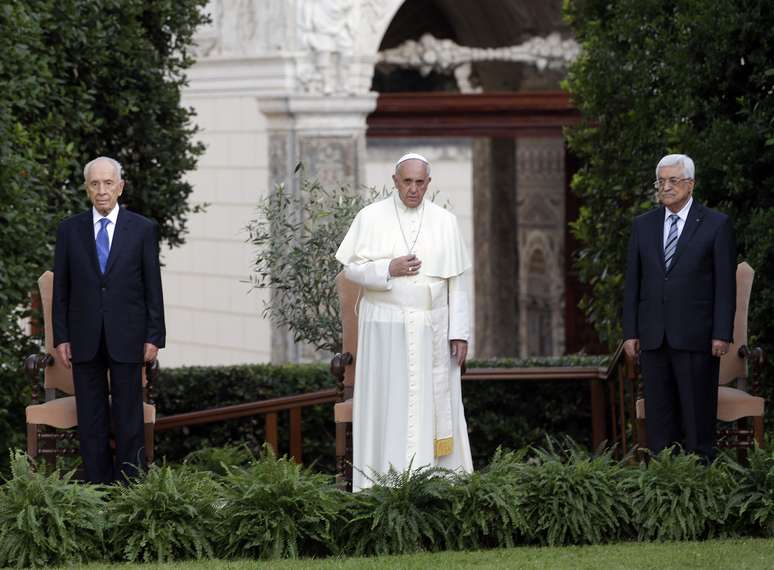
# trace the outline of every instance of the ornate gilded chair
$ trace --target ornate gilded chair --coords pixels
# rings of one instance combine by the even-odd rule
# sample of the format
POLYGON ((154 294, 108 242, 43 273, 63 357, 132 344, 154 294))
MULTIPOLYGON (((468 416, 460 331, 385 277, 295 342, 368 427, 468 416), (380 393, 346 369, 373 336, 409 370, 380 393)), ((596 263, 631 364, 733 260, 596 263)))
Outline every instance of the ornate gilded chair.
MULTIPOLYGON (((25 371, 32 386, 32 403, 26 409, 27 439, 27 453, 34 458, 40 456, 52 464, 57 456, 78 454, 77 433, 74 428, 78 426, 72 371, 61 362, 53 346, 52 303, 54 274, 47 270, 38 280, 44 325, 44 352, 30 355, 25 361, 25 371), (44 402, 39 403, 41 370, 44 377, 43 386, 45 393, 44 402)), ((158 362, 154 361, 143 368, 142 378, 145 396, 144 410, 146 459, 150 464, 154 457, 154 426, 156 418, 156 410, 151 400, 151 387, 158 374, 158 362)))
MULTIPOLYGON (((734 448, 739 450, 740 460, 744 458, 747 449, 757 444, 762 447, 764 440, 764 398, 757 396, 760 392, 760 370, 766 358, 761 347, 752 347, 747 346, 748 311, 754 271, 746 261, 738 265, 736 274, 737 302, 734 326, 734 341, 729 348, 729 352, 720 358, 719 386, 717 416, 718 420, 737 425, 718 429, 717 447, 734 448), (752 419, 752 429, 746 424, 752 419)), ((645 400, 640 397, 636 402, 639 446, 646 448, 645 415, 645 400)))
POLYGON ((337 485, 351 490, 352 474, 352 399, 354 390, 358 332, 357 305, 361 292, 361 287, 345 278, 341 271, 335 279, 341 310, 340 316, 342 324, 342 352, 335 355, 331 362, 331 371, 336 379, 341 401, 334 405, 334 416, 336 429, 337 485))

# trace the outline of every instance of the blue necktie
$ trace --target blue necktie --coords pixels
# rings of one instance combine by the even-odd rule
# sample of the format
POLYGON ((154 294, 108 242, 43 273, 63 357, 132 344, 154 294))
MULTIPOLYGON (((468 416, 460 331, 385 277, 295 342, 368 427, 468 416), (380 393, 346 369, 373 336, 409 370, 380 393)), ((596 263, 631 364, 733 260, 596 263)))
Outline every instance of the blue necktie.
POLYGON ((99 220, 101 226, 96 237, 96 248, 101 272, 104 274, 109 254, 110 247, 107 226, 111 221, 106 218, 99 220))
POLYGON ((666 243, 664 248, 665 268, 668 270, 675 252, 678 238, 677 231, 677 223, 679 219, 679 215, 673 214, 668 217, 671 222, 666 243))

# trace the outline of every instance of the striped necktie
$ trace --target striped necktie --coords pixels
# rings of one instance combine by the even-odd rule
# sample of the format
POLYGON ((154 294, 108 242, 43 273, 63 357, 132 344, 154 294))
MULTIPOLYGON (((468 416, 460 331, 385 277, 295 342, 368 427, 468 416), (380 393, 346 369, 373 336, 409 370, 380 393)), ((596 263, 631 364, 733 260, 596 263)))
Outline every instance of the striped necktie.
POLYGON ((677 214, 673 214, 668 217, 671 223, 668 234, 664 250, 665 268, 668 270, 676 250, 677 242, 678 238, 677 225, 679 218, 677 214))

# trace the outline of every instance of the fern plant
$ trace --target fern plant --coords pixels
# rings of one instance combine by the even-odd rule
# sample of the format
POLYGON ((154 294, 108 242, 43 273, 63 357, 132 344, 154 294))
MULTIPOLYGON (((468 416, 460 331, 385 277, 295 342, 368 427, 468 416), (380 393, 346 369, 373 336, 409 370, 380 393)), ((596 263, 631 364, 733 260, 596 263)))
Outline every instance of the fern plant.
POLYGON ((391 468, 386 474, 374 474, 374 486, 352 495, 345 508, 343 515, 347 522, 340 530, 339 543, 345 552, 356 555, 378 555, 410 553, 426 550, 438 550, 451 544, 449 533, 451 527, 452 505, 451 497, 452 473, 444 469, 425 467, 414 469, 410 466, 402 472, 391 468))
POLYGON ((568 438, 561 442, 549 439, 546 448, 535 449, 535 456, 519 467, 519 483, 523 488, 522 510, 529 530, 529 538, 542 544, 552 545, 579 544, 595 544, 619 538, 630 522, 629 508, 621 493, 621 465, 612 459, 612 451, 603 452, 595 456, 582 449, 568 438))
POLYGON ((749 465, 744 466, 732 461, 727 461, 729 473, 736 483, 727 505, 726 513, 727 517, 737 519, 745 533, 760 534, 770 537, 774 536, 774 451, 756 447, 748 452, 749 465))
POLYGON ((529 526, 522 510, 522 503, 524 499, 524 490, 519 477, 526 451, 515 452, 504 452, 498 449, 489 465, 481 471, 458 476, 451 489, 453 524, 449 534, 455 547, 461 549, 477 549, 485 547, 512 547, 523 539, 529 532, 529 526))
POLYGON ((255 460, 255 456, 246 444, 236 445, 218 447, 208 447, 197 450, 190 453, 184 459, 183 463, 190 466, 194 469, 202 471, 207 471, 222 476, 226 475, 228 468, 239 467, 245 467, 255 460))
POLYGON ((160 467, 152 466, 144 477, 126 486, 116 486, 113 491, 108 510, 108 535, 114 558, 134 562, 158 562, 214 556, 213 541, 214 530, 219 520, 217 510, 221 489, 211 474, 186 467, 173 468, 165 465, 160 467))
POLYGON ((222 556, 270 559, 328 554, 334 550, 333 527, 340 508, 342 493, 335 488, 331 477, 313 472, 285 457, 277 458, 268 446, 264 446, 260 458, 246 468, 228 468, 224 483, 226 492, 219 532, 222 556))
POLYGON ((650 460, 647 466, 627 470, 623 489, 631 504, 636 535, 639 540, 694 540, 708 538, 719 534, 726 519, 726 501, 735 483, 721 463, 717 462, 709 466, 703 465, 697 456, 689 454, 674 454, 668 448, 650 460))
POLYGON ((97 486, 80 484, 72 480, 74 471, 62 475, 59 470, 46 475, 35 471, 33 464, 26 454, 18 450, 11 453, 11 477, 0 489, 0 566, 33 567, 79 563, 101 558, 103 554, 103 535, 105 520, 105 492, 97 486))

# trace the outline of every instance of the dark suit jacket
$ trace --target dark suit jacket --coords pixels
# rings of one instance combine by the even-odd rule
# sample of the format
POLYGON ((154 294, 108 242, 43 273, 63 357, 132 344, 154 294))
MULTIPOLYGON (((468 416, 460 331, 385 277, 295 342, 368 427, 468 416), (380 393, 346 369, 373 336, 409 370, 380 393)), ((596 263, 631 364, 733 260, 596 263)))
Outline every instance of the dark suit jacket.
POLYGON ((94 358, 99 347, 103 326, 108 350, 111 357, 118 362, 143 362, 144 342, 150 342, 160 348, 165 345, 165 328, 161 279, 158 252, 158 233, 156 223, 121 207, 117 218, 105 274, 101 274, 97 259, 92 210, 65 219, 58 226, 54 263, 53 315, 54 345, 70 341, 73 362, 85 362, 94 358))
POLYGON ((663 207, 656 208, 636 218, 633 223, 628 250, 623 311, 624 339, 639 338, 641 351, 660 348, 664 338, 672 349, 710 353, 712 339, 731 341, 736 302, 736 249, 732 225, 728 216, 703 206, 694 200, 682 232, 669 270, 665 272, 663 242, 665 213, 663 207))

